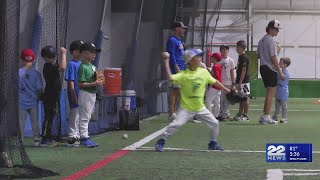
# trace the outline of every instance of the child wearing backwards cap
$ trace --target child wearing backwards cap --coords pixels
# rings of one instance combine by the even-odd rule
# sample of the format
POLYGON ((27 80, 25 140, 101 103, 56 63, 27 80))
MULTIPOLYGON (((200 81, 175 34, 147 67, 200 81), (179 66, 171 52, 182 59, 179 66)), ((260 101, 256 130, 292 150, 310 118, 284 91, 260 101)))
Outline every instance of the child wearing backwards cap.
POLYGON ((169 58, 166 52, 162 54, 162 58, 165 63, 167 79, 175 82, 180 85, 181 103, 181 108, 178 113, 176 118, 168 127, 161 137, 157 142, 155 147, 156 151, 163 151, 163 149, 166 139, 170 137, 177 129, 189 121, 193 117, 196 115, 200 120, 205 121, 211 130, 210 135, 210 142, 208 145, 208 149, 213 150, 223 150, 223 148, 218 145, 217 140, 219 133, 219 123, 213 115, 205 106, 203 101, 206 88, 208 84, 214 84, 218 87, 230 92, 231 91, 220 83, 220 82, 213 78, 207 70, 199 67, 200 63, 202 59, 203 52, 199 50, 194 49, 184 51, 184 60, 186 65, 187 63, 186 69, 176 74, 172 75, 170 71, 169 58))
MULTIPOLYGON (((218 87, 214 85, 210 86, 209 86, 206 92, 205 104, 207 109, 211 111, 216 118, 219 116, 220 108, 220 104, 221 88, 218 87), (213 104, 214 109, 212 112, 212 102, 213 104)), ((218 63, 221 61, 222 57, 220 53, 216 52, 211 55, 210 59, 213 64, 212 69, 212 74, 213 78, 214 78, 221 83, 221 76, 222 72, 221 65, 218 63)))
POLYGON ((33 62, 35 59, 35 55, 32 49, 24 49, 21 53, 20 58, 22 61, 23 67, 19 69, 19 120, 20 130, 22 141, 24 136, 24 131, 27 115, 29 115, 32 127, 33 134, 34 140, 34 145, 39 147, 40 143, 40 139, 39 137, 40 135, 38 121, 38 105, 40 98, 42 95, 43 88, 42 79, 40 72, 36 70, 32 67, 33 62))
POLYGON ((54 47, 50 46, 45 46, 41 51, 41 56, 46 62, 43 67, 43 74, 46 84, 44 91, 44 98, 43 96, 44 104, 44 111, 45 115, 43 124, 42 125, 42 140, 40 146, 55 146, 56 144, 52 139, 52 126, 54 118, 57 113, 59 107, 60 93, 61 89, 60 72, 63 72, 66 68, 66 49, 62 47, 60 48, 61 54, 61 63, 58 65, 56 57, 57 54, 54 47))
POLYGON ((80 48, 80 52, 82 55, 82 62, 79 68, 78 74, 79 88, 80 88, 78 101, 79 107, 79 123, 80 141, 80 145, 89 148, 93 148, 99 146, 98 144, 91 140, 90 141, 89 135, 88 128, 92 113, 95 105, 96 99, 96 94, 98 90, 98 87, 104 83, 102 79, 96 79, 96 72, 97 68, 90 63, 95 59, 96 53, 101 52, 101 49, 97 49, 94 44, 90 43, 84 43, 80 48))

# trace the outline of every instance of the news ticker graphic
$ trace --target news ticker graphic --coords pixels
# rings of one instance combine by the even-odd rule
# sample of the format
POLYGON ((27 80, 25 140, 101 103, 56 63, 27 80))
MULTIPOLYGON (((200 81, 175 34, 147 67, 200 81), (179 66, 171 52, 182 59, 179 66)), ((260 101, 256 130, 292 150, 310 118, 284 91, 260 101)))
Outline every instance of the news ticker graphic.
POLYGON ((287 144, 276 143, 272 144, 266 144, 266 162, 312 162, 312 144, 303 143, 297 144, 287 144))

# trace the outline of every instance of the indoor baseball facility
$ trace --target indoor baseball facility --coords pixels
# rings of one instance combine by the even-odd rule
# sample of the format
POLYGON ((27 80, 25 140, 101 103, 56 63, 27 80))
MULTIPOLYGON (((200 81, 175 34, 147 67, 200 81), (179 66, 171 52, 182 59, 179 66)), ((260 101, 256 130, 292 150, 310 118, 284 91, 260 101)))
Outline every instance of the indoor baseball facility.
POLYGON ((270 180, 297 179, 320 179, 320 143, 319 139, 320 115, 320 8, 320 0, 78 0, 0 0, 0 179, 61 179, 65 180, 86 179, 118 180, 123 179, 155 180, 162 179, 184 180, 188 179, 229 180, 265 179, 270 180))

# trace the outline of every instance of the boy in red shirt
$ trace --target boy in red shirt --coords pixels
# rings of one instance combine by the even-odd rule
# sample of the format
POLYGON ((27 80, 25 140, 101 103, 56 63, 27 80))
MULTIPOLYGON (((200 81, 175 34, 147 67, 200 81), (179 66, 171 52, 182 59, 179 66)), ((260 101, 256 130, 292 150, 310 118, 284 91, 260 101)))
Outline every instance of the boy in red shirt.
MULTIPOLYGON (((214 85, 210 86, 209 86, 206 92, 205 97, 205 104, 207 109, 211 111, 213 115, 217 118, 219 116, 220 108, 220 101, 221 89, 214 85), (212 106, 213 104, 213 108, 212 110, 212 106)), ((211 72, 212 77, 220 82, 221 82, 221 76, 222 72, 221 65, 218 63, 221 61, 222 57, 220 53, 216 52, 211 55, 210 59, 213 64, 211 72)))

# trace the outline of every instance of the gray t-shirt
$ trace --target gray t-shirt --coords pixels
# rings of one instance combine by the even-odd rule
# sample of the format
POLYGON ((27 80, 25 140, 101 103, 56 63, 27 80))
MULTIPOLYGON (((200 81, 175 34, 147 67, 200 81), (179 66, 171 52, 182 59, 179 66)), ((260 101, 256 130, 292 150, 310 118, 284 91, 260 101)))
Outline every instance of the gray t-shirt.
POLYGON ((258 46, 257 53, 259 54, 260 60, 260 66, 265 65, 266 65, 273 71, 277 72, 276 68, 275 67, 272 62, 272 57, 276 55, 277 55, 277 45, 272 36, 271 36, 267 34, 259 41, 258 46))

